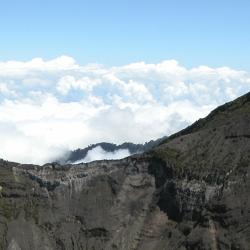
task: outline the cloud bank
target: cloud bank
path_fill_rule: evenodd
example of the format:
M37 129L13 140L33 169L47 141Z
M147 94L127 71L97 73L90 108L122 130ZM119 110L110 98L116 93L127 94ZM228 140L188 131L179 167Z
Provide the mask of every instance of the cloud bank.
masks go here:
M73 163L75 164L84 162L85 163L97 160L101 160L106 159L104 160L117 159L121 159L130 156L130 153L128 149L122 149L116 150L113 152L108 152L104 150L101 146L98 146L94 148L90 150L89 150L85 158L75 162Z
M0 157L9 160L25 163L34 163L41 164L56 159L69 150L86 147L88 145L103 141L119 144L126 141L140 143L176 132L201 117L206 115L217 106L249 91L250 87L250 76L248 72L232 69L228 67L213 68L204 66L189 69L181 65L176 60L168 60L155 64L139 62L117 67L106 67L98 64L80 65L72 58L67 56L63 56L47 61L38 58L26 62L14 61L0 62Z

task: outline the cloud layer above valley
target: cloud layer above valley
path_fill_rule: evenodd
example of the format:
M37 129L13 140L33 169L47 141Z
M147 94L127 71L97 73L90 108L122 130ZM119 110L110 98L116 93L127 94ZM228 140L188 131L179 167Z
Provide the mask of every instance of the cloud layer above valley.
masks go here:
M128 149L120 149L116 150L113 152L108 152L104 150L101 146L98 146L94 148L90 150L89 150L85 158L82 159L75 162L72 162L75 164L84 162L85 163L94 161L98 160L102 160L121 159L130 156L130 153Z
M227 67L213 68L202 66L189 69L174 60L168 60L153 64L142 62L116 67L107 67L96 64L81 66L72 58L65 55L52 60L46 61L40 58L25 62L16 61L0 62L0 138L1 158L24 163L36 163L41 164L56 159L69 150L85 147L90 144L105 141L115 143L129 142L140 143L176 132L199 118L208 114L212 109L249 91L250 87L250 73L243 71L235 70Z

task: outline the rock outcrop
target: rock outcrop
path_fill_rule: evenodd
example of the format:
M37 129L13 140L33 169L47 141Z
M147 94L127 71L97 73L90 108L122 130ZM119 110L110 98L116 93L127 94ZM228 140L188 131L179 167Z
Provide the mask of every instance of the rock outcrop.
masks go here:
M122 160L93 162L88 164L69 165L47 164L43 166L25 165L3 161L0 162L0 249L44 250L54 249L115 250L171 250L175 249L186 250L204 249L217 250L221 249L246 250L250 249L250 115L250 93L233 102L220 107L214 111L210 115L184 130L170 137L159 146L146 153L129 157Z

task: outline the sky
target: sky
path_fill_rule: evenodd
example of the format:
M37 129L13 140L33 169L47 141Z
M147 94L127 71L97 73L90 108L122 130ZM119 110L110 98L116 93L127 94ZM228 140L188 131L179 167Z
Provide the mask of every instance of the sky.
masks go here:
M174 133L209 113L212 109L249 91L250 87L250 35L248 31L250 23L250 3L246 1L139 1L59 1L11 0L1 1L0 19L0 158L25 163L41 164L60 158L69 151L103 141L115 143L131 142L141 143ZM98 148L89 154L89 159L104 157L105 152ZM127 152L117 152L116 156L109 153L108 158L127 154Z
M187 67L192 67L204 64L213 67L218 67L224 65L239 69L250 70L250 52L249 48L250 40L249 28L250 24L250 2L246 0L211 0L207 1L193 0L177 0L173 1L165 0L130 0L122 1L108 0L104 1L90 0L12 0L6 1L2 0L0 8L0 23L1 37L0 60L29 60L35 57L39 56L45 59L51 59L65 54L74 57L80 64L99 63L109 66L116 66L138 61L145 61L149 63L156 63L163 60L172 59L180 61Z

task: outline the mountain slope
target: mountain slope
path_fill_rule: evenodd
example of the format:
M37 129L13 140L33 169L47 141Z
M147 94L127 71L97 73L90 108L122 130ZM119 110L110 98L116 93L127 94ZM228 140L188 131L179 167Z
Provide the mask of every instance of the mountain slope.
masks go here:
M234 101L218 108L208 116L186 129L172 136L159 146L148 152L115 161L100 161L87 164L70 165L48 164L43 166L23 165L2 161L0 163L0 188L1 192L0 213L0 249L73 249L110 250L114 249L125 250L171 250L175 249L186 250L250 249L250 201L249 197L250 179L250 93Z
M207 117L200 119L191 125L175 134L167 138L160 143L163 144L177 137L188 134L210 127L211 128L220 126L224 124L224 123L231 122L233 118L237 123L239 121L236 119L244 119L244 115L249 113L250 92L233 101L226 103L225 104L218 107L210 113Z
M201 120L184 130L172 136L164 143L153 151L154 156L163 161L168 165L172 166L174 179L165 181L163 188L160 193L158 204L168 215L172 208L168 206L169 198L168 196L171 190L171 199L174 199L175 209L174 216L178 222L191 224L190 231L186 236L184 245L188 249L250 249L250 201L249 199L250 181L250 95L249 93L234 101L219 107L204 119Z

